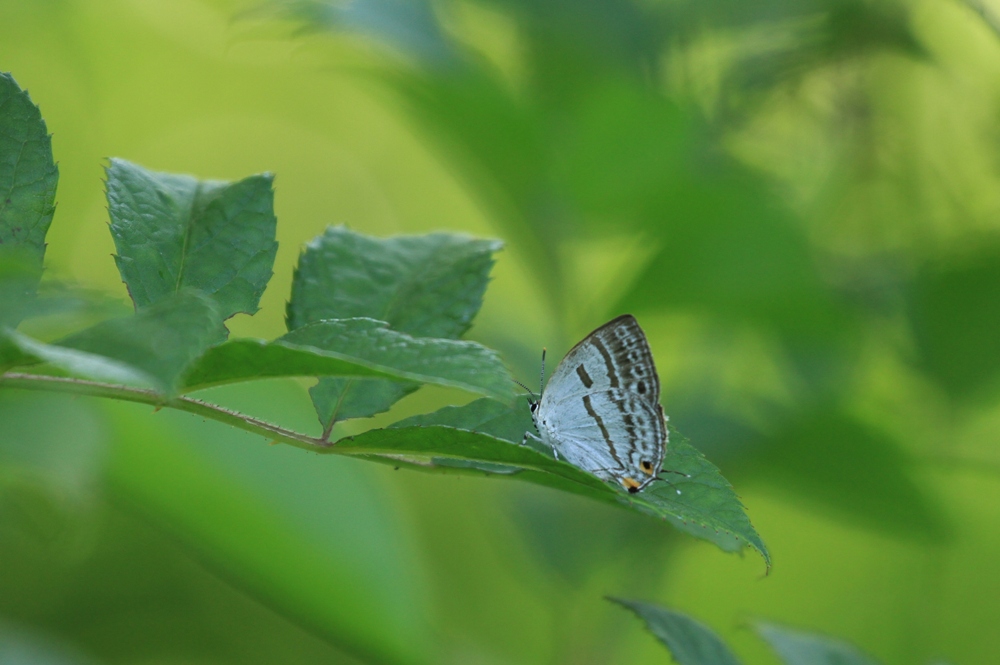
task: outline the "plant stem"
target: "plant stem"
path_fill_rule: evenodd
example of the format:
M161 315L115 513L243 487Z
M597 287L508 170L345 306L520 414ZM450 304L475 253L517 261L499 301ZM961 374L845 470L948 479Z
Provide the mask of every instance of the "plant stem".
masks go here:
M12 372L0 375L0 387L50 391L114 399L150 405L159 408L171 408L222 422L266 438L309 450L321 452L333 451L334 444L326 440L311 437L223 407L185 396L170 398L151 390L72 378Z

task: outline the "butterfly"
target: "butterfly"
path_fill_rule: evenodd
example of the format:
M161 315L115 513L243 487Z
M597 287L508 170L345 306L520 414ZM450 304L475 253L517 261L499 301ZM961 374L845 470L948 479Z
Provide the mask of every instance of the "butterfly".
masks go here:
M554 455L609 482L615 482L630 493L638 493L660 478L668 440L667 419L659 403L660 385L650 349L645 334L633 316L623 315L594 330L569 351L557 367L538 398L532 393L529 403L532 419L539 436L526 431L523 443L530 437L550 447ZM543 351L542 374L544 382L544 355Z

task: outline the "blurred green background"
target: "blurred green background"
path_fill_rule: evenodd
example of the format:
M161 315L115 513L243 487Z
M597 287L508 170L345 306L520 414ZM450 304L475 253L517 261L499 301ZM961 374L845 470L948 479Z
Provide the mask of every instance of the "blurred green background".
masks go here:
M768 578L759 558L733 556L624 511L514 482L421 474L305 453L181 413L7 389L0 396L0 663L664 663L670 658L632 617L601 599L606 594L658 601L710 623L750 664L778 662L744 625L748 617L763 617L848 638L890 665L945 659L954 665L994 662L1000 642L1000 315L1000 3L860 0L493 0L290 2L267 5L236 0L0 0L0 70L10 71L43 110L61 175L47 257L48 277L78 281L127 305L115 267L101 180L103 158L117 155L155 169L230 180L266 170L276 173L279 257L259 314L232 320L233 334L270 338L281 334L293 267L302 245L332 223L377 235L447 229L506 241L472 337L501 350L519 378L533 386L542 345L556 358L590 329L627 310L640 318L655 352L669 418L732 480L775 560ZM267 381L213 392L204 396L313 433L317 428L303 381ZM375 420L343 425L345 434L470 397L424 388Z

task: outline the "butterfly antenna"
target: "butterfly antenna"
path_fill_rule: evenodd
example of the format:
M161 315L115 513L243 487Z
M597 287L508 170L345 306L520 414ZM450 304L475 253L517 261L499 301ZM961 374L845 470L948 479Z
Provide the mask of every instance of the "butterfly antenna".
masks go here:
M676 474L681 475L687 478L691 478L691 475L679 471L673 470L661 470L660 473L672 473Z
M653 479L664 482L665 482L676 490L676 491L679 496L682 492L673 483L664 478L658 476ZM692 475L681 472L673 470L661 470L660 474L661 473L671 473L680 475L690 479Z
M544 387L545 369L545 361L547 349L543 346L542 356L540 378L540 388L539 395L543 392Z
M515 379L512 381L518 385L528 392L531 396L533 398L537 399L538 396L532 391L526 385Z

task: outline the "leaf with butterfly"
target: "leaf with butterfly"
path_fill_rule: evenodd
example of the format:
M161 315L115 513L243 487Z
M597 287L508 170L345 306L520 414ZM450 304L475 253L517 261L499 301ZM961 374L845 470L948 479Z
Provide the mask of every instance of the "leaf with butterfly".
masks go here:
M727 552L736 552L748 547L758 552L769 568L770 557L767 547L752 525L738 496L719 470L672 427L661 468L671 472L664 482L651 485L639 493L629 493L616 483L605 481L565 461L555 459L550 451L536 442L521 446L523 435L532 428L530 413L522 402L512 406L484 398L460 407L446 407L433 413L405 419L386 429L369 431L337 442L336 452L426 471L509 477L585 496L639 512L667 522L685 532L713 543Z

